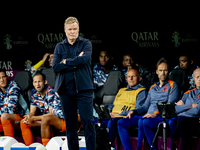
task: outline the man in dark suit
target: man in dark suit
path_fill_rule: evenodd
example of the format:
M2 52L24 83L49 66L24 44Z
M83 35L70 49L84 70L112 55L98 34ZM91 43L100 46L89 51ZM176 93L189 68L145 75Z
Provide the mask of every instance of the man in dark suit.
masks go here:
M77 108L78 108L81 120L85 130L85 134L86 144L87 150L95 150L95 132L93 116L93 87L91 66L91 62L92 46L91 42L87 39L82 38L78 36L79 34L79 24L78 20L74 17L70 17L65 20L64 28L66 35L66 39L56 45L54 53L52 66L54 71L57 75L56 76L56 81L55 85L54 90L57 91L60 96L63 111L66 124L67 137L69 150L79 150L77 132Z

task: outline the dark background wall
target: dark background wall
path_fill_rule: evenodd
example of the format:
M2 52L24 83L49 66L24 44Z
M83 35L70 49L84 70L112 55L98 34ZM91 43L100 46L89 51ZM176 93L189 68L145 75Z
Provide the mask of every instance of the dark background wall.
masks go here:
M73 16L77 17L80 23L80 32L82 36L91 40L93 45L93 61L98 61L98 55L100 50L107 50L112 51L116 62L121 65L122 53L131 53L135 58L138 63L155 70L155 64L161 56L168 58L171 68L178 64L178 55L183 52L188 52L193 58L198 65L200 65L199 54L199 17L199 11L197 3L164 3L158 4L142 2L140 3L133 2L129 4L126 2L122 2L118 4L111 2L108 4L100 2L90 3L83 2L81 3L73 1L72 4L67 3L42 4L20 4L18 3L10 5L10 3L1 14L1 22L2 26L0 32L0 49L1 53L0 58L0 68L4 68L8 70L21 70L25 68L24 64L26 60L31 60L33 65L43 58L44 53L53 53L55 45L57 43L65 38L63 27L64 20L69 16ZM176 31L178 38L179 46L175 48L174 36ZM12 45L12 48L8 49L7 44Z

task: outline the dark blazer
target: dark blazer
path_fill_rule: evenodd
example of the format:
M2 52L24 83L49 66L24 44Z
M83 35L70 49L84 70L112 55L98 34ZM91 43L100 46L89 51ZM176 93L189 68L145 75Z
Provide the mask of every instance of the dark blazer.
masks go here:
M64 40L58 43L55 48L54 53L52 65L53 69L56 74L56 79L55 84L54 91L59 91L59 89L63 81L67 82L66 81L66 78L64 81L65 74L69 74L73 73L75 74L74 78L75 78L76 89L77 91L81 91L91 89L93 89L92 73L91 68L91 60L92 50L92 46L91 42L87 39L80 37L78 37L76 41L78 45L77 49L75 45L75 55L77 55L73 58L69 58L67 54L67 50L65 49L69 48L64 44L69 44L67 40L67 38ZM61 60L66 59L66 64L63 64ZM77 56L83 51L85 53L81 56Z

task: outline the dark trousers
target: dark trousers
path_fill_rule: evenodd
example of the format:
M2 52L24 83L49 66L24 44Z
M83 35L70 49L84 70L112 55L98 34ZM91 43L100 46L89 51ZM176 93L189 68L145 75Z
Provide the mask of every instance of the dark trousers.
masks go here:
M137 150L141 150L143 145L144 134L143 123L142 125L143 119L143 115L136 115L132 116L129 120L129 118L124 118L120 119L117 123L118 131L120 139L125 150L130 150L132 149L131 146L129 133L128 128L134 127L138 127L138 137Z
M162 122L163 120L163 119L159 117L154 117L156 118L147 118L143 119L143 126L146 137L150 146L152 145L155 134L155 129L157 129L158 124ZM175 137L177 122L177 118L172 118L170 119L165 119L165 121L169 124L171 132L173 137ZM153 150L157 150L158 148L157 149L157 145L156 143L153 149ZM173 145L172 146L172 141L171 139L171 149L174 149L174 147L172 147Z
M63 90L59 92L59 93L61 101L63 113L66 125L66 131L68 143L68 146L69 150L79 150L78 138L77 133L77 121L78 123L77 116L77 108L78 108L82 124L84 128L85 132L85 137L87 150L95 150L95 144L96 142L94 122L93 115L93 90L91 90L81 91L77 93L75 90Z
M119 119L123 119L119 117L116 118L111 118L113 119L109 120L107 127L109 128L109 132L110 140L112 143L118 135L117 123Z
M192 136L194 136L198 134L198 132L199 118L183 117L180 116L179 119L179 123L180 135L182 138L182 144L183 150L191 150L192 148Z

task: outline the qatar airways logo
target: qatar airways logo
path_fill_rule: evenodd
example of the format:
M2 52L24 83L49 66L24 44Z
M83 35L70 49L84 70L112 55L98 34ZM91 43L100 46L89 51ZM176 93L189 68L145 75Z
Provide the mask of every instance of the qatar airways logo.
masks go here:
M0 69L5 69L6 71L6 73L10 80L13 80L14 78L14 77L18 71L19 70L13 70L12 66L12 62L10 61L0 61Z
M138 44L138 47L159 47L159 43L158 32L132 32L131 37L134 42Z
M54 49L57 43L63 41L65 37L64 33L39 33L37 37L38 41L39 42L44 45L45 48L48 49Z

